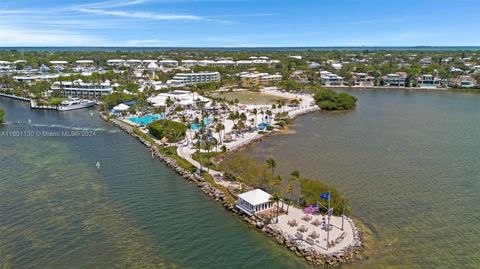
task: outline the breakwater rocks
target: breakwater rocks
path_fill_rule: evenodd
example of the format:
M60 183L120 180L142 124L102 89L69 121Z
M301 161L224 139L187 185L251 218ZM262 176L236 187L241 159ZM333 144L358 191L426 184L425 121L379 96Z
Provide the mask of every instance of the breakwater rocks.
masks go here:
M235 204L228 202L226 198L226 194L221 190L215 187L204 179L201 175L193 173L179 166L176 160L163 154L149 141L135 133L133 127L116 119L108 119L105 115L100 115L103 119L110 122L135 138L151 150L152 154L157 157L166 165L171 168L184 178L194 183L208 196L212 197L216 201L222 203L225 209L241 217L246 223L269 236L277 242L296 254L297 256L302 257L310 264L321 265L337 266L341 264L353 261L357 255L363 248L361 231L355 226L354 222L349 218L345 219L350 222L353 228L354 241L348 246L338 251L330 253L320 253L314 249L308 246L302 241L282 232L258 217L246 215L236 208ZM235 196L231 192L230 195Z
M203 177L198 174L188 171L182 167L178 165L176 160L161 153L156 146L151 143L151 142L136 134L131 126L120 121L115 119L109 119L101 114L101 116L103 119L110 122L114 125L125 131L128 134L132 136L151 150L153 156L157 157L166 165L171 168L186 179L193 182L207 195L213 197L217 201L221 202L225 202L225 193L219 189L214 187L210 183L205 181Z

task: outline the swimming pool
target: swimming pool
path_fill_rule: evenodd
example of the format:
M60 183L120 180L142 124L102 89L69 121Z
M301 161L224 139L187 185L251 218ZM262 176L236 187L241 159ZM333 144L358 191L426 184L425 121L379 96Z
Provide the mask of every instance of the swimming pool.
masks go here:
M142 125L147 125L152 122L157 120L164 119L166 119L165 118L164 114L150 114L140 117L135 117L129 118L129 120L135 123Z
M196 131L198 131L200 128L201 127L200 124L194 123L192 123L191 126L191 130ZM205 118L203 121L205 126L206 126L212 123L213 122L213 118L209 117L210 118Z

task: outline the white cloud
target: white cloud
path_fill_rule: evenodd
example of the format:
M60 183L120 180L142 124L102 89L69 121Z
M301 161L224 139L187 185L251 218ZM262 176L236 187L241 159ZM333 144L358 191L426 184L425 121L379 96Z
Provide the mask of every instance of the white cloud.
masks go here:
M141 47L158 46L166 46L168 43L168 41L166 40L152 39L144 39L140 40L131 40L127 41L126 46L137 46Z
M73 46L91 46L100 45L104 46L107 45L107 41L101 38L94 36L76 33L76 32L52 30L38 30L12 27L10 26L0 25L0 46Z
M131 18L143 19L154 20L196 20L196 21L205 19L201 17L193 15L173 14L162 14L147 12L131 12L115 10L94 9L90 8L79 8L74 10L81 12L100 15L108 15L124 17Z

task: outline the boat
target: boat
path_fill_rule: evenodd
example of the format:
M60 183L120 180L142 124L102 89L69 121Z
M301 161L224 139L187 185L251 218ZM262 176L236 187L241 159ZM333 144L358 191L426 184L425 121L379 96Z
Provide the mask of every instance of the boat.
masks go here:
M59 111L66 111L80 109L94 106L96 104L94 101L76 98L71 98L71 99L63 101L62 102L60 106L58 108Z

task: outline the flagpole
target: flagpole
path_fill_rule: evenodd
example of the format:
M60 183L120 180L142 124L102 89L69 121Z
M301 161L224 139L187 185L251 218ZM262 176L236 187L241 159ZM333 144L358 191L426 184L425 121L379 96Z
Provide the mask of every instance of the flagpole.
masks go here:
M344 229L344 218L345 204L345 199L344 201L342 213L342 232Z
M330 212L329 214L330 208L330 189L328 193L329 194L328 197L328 206L327 215L328 219L327 224L328 222L327 227L327 249L328 249L330 244L329 242L329 238L330 222Z

